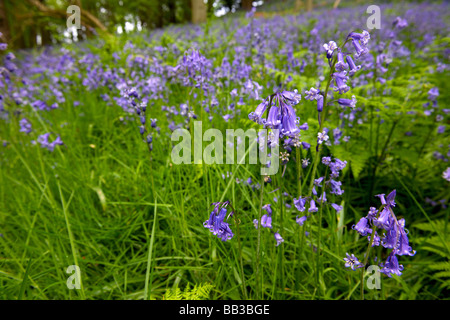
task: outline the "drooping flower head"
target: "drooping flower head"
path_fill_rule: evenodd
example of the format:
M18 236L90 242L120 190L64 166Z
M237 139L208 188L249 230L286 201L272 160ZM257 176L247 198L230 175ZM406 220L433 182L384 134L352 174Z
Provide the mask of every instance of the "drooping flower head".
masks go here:
M249 113L249 118L259 124L263 124L265 127L273 129L279 129L280 133L280 137L286 136L290 137L294 137L298 135L300 131L298 124L298 120L293 106L299 103L301 96L296 90L294 91L284 91L278 92L270 96L260 103L254 112ZM262 118L263 115L268 108L267 119Z
M412 256L417 252L409 246L408 232L405 228L405 219L398 219L394 213L396 190L394 190L386 196L382 194L375 195L380 199L381 205L380 210L371 207L366 217L362 217L357 224L351 227L363 236L367 236L367 238L372 247L382 245L385 249L392 249L385 263L381 263L382 270L379 271L390 277L394 274L400 276L404 266L399 265L397 257L407 255ZM376 227L385 231L380 237L377 232Z
M280 232L275 232L274 235L276 242L276 246L280 245L283 241L284 243L284 240L279 233Z
M330 40L328 44L324 44L323 47L326 51L327 55L327 57L329 60L332 56L335 49L336 50L338 48L336 42Z
M230 212L227 217L227 206L229 205L229 201L226 201L222 203L221 202L213 203L214 208L210 215L210 218L203 223L204 227L209 229L212 233L218 237L223 241L226 241L232 239L234 235L228 224L225 220L226 216L228 219L234 212Z

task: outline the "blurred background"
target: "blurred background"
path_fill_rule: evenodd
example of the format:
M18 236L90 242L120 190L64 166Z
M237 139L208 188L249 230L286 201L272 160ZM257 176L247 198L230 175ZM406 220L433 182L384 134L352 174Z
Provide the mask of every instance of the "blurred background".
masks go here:
M249 11L254 7L261 7L257 14L262 15L266 12L287 13L306 11L310 11L317 7L335 7L358 3L363 1L314 0L215 0L102 0L0 0L0 30L10 49L21 49L65 42L80 41L97 35L101 33L120 34L149 29L162 28L172 24L189 23L197 24L228 15ZM66 22L70 15L66 10L71 4L80 7L81 29L67 29ZM286 11L286 7L292 10Z

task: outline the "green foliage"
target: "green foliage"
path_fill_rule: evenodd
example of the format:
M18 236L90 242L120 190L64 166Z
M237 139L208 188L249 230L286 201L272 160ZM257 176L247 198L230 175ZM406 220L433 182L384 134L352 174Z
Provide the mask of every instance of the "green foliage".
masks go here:
M168 289L165 294L163 299L166 300L204 300L209 299L211 290L214 288L214 285L208 283L196 284L191 290L189 283L188 283L183 291L178 286L173 289Z

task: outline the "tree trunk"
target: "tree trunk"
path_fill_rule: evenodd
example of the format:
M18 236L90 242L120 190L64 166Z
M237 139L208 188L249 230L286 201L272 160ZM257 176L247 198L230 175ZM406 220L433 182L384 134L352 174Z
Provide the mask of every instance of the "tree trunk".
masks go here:
M192 21L194 24L198 24L206 21L207 15L207 8L203 0L191 0L192 16Z
M247 11L250 11L252 8L252 4L253 0L242 0L241 5L242 3L242 8Z
M9 24L7 18L7 14L5 5L3 0L0 0L0 31L3 35L1 39L0 40L2 43L9 41L11 38L11 36Z
M308 12L312 11L313 7L313 1L311 0L307 0L307 10Z

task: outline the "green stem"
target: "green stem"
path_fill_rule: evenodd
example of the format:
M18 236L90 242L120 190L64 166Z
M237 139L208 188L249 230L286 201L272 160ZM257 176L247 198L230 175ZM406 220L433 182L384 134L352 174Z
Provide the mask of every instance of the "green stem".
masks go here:
M301 163L301 151L300 147L296 147L296 158L297 180L297 196L300 198L302 194L302 185L301 181L303 172L303 169ZM302 229L302 231L300 237L300 248L298 261L298 265L296 271L296 290L299 290L300 272L301 268L300 267L302 260L303 243L305 228L305 224L303 224Z
M316 269L316 287L319 288L320 286L319 277L320 279L320 253L321 233L321 229L322 229L321 225L322 221L323 201L321 201L320 206L319 212L318 227L318 235L317 250Z
M154 213L152 230L148 252L147 263L147 264L144 293L144 300L150 300L153 274L151 270L152 262L153 249L157 219L157 199L155 196L155 202Z
M360 295L361 300L364 300L364 281L365 267L368 261L370 253L375 237L376 227L374 223L373 226L370 239L371 238L366 251L364 260L363 265L361 269L361 275L360 286L361 290ZM374 220L378 218L379 215L383 209L385 205L383 205L379 208L377 217Z
M334 58L330 71L326 87L324 94L323 109L321 114L319 115L320 119L320 124L319 131L317 132L322 132L325 120L326 109L327 103L328 91L332 80L332 76L335 69L335 65L337 61L337 58ZM317 145L316 149L316 153L313 165L312 173L310 179L310 183L309 192L308 196L311 196L312 192L313 185L317 168L321 149L320 150L319 145Z
M393 124L390 130L387 138L382 150L381 154L376 160L376 162L372 171L372 176L369 195L370 194L374 193L373 192L375 182L376 172L380 163L384 157L386 153L386 150L390 141L396 126L400 120L396 119L397 120L394 120Z
M260 262L261 240L261 230L262 228L261 223L262 209L263 203L264 181L264 177L265 176L261 175L261 183L260 202L258 220L257 246L256 269L256 277L257 291L256 289L258 299L262 299L262 291L263 293L262 286L262 280L261 282L259 277L260 269Z
M242 252L241 241L240 230L239 226L240 224L240 220L237 215L237 211L231 206L234 213L235 222L236 226L238 241L238 246L239 254L240 264L242 283L242 289L245 299L248 300L247 290L246 287L245 276L243 266Z
M283 183L282 172L285 170L281 170L280 172L279 179L279 193L280 215L280 231L282 232L284 231L283 226L284 228L284 208ZM281 246L279 252L280 278L279 276L282 290L284 290L285 286L284 269L284 262L283 258L284 256L284 246Z

